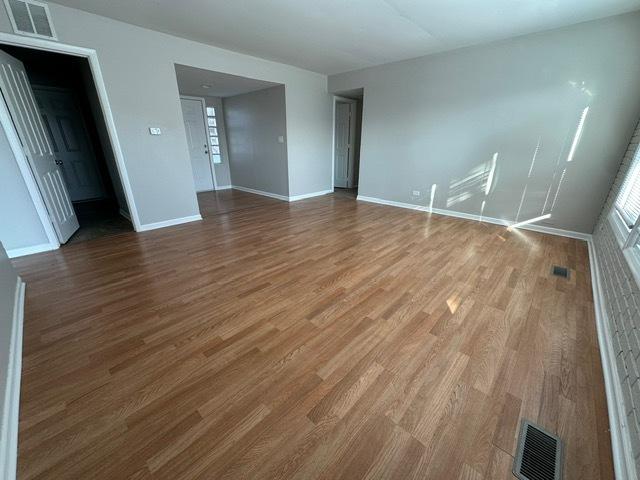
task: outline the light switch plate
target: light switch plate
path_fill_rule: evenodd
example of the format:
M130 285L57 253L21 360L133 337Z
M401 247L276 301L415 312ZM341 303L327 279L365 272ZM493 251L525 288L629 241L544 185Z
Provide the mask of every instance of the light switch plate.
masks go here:
M282 136L278 136L278 143L284 143L284 136L280 135Z
M161 135L161 129L158 127L150 127L149 130L150 134L153 135Z

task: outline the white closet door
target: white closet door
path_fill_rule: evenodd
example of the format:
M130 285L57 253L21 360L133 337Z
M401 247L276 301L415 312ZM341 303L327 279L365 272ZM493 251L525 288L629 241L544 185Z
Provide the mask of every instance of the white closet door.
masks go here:
M353 155L352 140L350 137L351 132L352 110L352 103L337 102L335 112L335 150L334 155L335 159L334 178L334 186L343 188L352 186L351 178L353 177L353 160L352 162Z
M23 64L18 60L0 50L0 88L38 186L60 243L65 243L79 227L78 221L60 168L60 161L56 159L47 133L35 101L34 95Z

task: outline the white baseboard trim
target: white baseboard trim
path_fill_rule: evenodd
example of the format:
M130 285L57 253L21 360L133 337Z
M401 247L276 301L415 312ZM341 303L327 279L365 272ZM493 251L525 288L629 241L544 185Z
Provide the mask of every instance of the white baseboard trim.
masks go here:
M20 395L20 386L22 362L22 348L25 292L25 283L18 277L16 286L9 352L7 379L4 392L4 400L0 436L0 479L15 480L17 471L18 434Z
M216 189L217 191L221 190L225 190L232 189L233 187L233 186L229 184L229 185L218 186Z
M530 224L518 228L531 231L553 235L566 237L585 241L586 242L590 242L593 236L590 234L580 232L572 231L550 227L540 225Z
M121 208L119 210L119 214L126 219L131 222L131 217L128 212Z
M406 203L394 201L373 197L358 195L356 200L372 203L427 212L431 212L435 214L483 222L505 226L509 226L514 223L506 220L472 214L450 210L434 208L431 210L426 206ZM531 224L523 226L517 228L521 229L533 231L572 238L589 241L592 235L584 233Z
M590 266L597 334L604 380L610 428L612 450L615 474L615 479L626 480L637 480L637 475L624 408L624 401L618 374L609 326L608 316L604 304L598 264L595 248L592 240L588 242Z
M309 198L320 196L322 196L333 192L333 189L329 189L331 190L326 190L320 191L304 194L292 196L289 196L289 202L292 202Z
M232 186L233 189L249 193L260 195L285 201L289 201L289 197L287 196L273 193L254 189L235 185Z
M309 198L325 195L333 192L333 189L314 192L299 195L289 196L282 195L264 191L249 188L235 185L230 188L241 191L269 197L284 201L293 202Z
M163 228L196 221L201 221L203 217L199 214L190 216L173 219L164 221L141 225L138 231L141 232Z
M7 250L7 254L9 258L15 258L38 253L54 250L60 247L47 243L27 247L12 249Z

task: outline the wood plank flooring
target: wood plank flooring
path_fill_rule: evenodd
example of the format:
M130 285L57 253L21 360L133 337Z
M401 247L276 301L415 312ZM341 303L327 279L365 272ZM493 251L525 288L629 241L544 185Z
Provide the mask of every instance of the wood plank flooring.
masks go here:
M566 443L565 479L613 479L606 406L595 329L586 243L532 232L509 232L498 226L358 202L345 196L329 195L290 204L234 191L200 194L204 221L139 234L131 233L75 244L54 252L18 259L15 263L27 286L19 451L19 479L508 479L520 419L525 417L558 434ZM570 280L550 276L553 263L570 267Z

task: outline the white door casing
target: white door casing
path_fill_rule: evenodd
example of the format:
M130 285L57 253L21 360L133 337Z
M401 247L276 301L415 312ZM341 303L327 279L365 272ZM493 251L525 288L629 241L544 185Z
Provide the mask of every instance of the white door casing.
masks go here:
M0 50L0 89L23 147L24 152L37 184L60 243L65 243L79 227L78 222L60 167L57 163L52 146L36 104L34 95L23 64L18 60Z
M354 169L355 165L354 148L352 135L355 110L355 103L338 101L335 106L335 134L334 157L335 161L334 174L334 187L351 188L354 184Z
M72 91L63 89L46 87L34 86L33 89L45 128L49 134L56 159L62 161L62 171L72 202L106 197L106 192L97 159L91 143L85 122Z
M206 116L204 108L204 101L200 98L180 96L181 104L191 163L196 192L210 191L216 189L215 175L209 151L209 142L205 120Z

